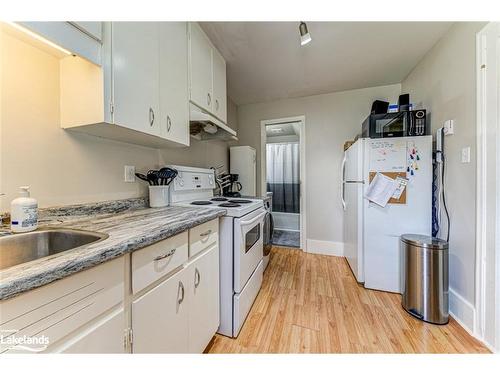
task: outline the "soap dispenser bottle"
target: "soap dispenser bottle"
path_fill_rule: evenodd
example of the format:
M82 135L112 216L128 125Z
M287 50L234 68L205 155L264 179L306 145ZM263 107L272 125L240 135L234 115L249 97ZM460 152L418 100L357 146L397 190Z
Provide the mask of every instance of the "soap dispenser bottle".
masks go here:
M21 186L19 194L20 196L11 202L11 230L16 233L33 231L37 229L38 225L38 203L36 199L30 197L29 186Z

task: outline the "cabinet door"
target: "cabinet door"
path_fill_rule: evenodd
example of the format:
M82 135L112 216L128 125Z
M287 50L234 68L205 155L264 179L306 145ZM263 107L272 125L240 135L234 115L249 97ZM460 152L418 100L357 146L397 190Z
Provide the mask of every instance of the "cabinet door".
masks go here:
M123 308L120 309L107 316L90 328L84 332L77 339L72 342L61 351L64 353L124 353L124 335L125 321Z
M115 124L153 135L159 135L159 28L158 23L150 22L113 22L112 27L112 60L113 82L113 98L114 108L113 119Z
M160 25L160 111L161 115L160 122L160 136L174 142L188 146L189 144L189 116L188 75L188 62L187 22L162 22Z
M213 51L213 93L214 98L213 109L213 113L221 120L225 123L227 122L227 99L226 76L226 63L224 59L215 48Z
M178 272L132 303L133 353L186 353L188 349L189 330L188 325L189 300L188 283L190 279L186 280L186 269Z
M186 270L190 279L191 307L189 313L189 352L194 353L202 353L216 332L218 328L220 321L219 288L219 250L218 245L215 245L189 266Z
M210 41L197 23L190 23L189 57L190 69L190 100L194 103L212 113L213 97L212 56L212 47Z

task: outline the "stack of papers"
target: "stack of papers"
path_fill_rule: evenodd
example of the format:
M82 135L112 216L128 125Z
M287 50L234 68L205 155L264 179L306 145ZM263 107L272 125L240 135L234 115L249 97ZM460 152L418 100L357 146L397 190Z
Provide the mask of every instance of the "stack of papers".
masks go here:
M370 201L382 207L386 206L388 202L393 196L400 197L407 183L402 184L399 179L393 179L381 173L377 173L373 179L368 187L365 197Z

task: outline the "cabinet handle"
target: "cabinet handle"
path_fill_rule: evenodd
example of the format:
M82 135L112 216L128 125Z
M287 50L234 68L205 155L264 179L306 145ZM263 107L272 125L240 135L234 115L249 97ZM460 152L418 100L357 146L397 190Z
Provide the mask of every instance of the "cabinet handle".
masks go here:
M182 282L180 280L179 282L179 288L181 292L181 295L179 299L178 297L178 303L180 306L184 300L185 291L184 290L184 286Z
M154 112L152 108L150 106L149 111L149 118L150 126L153 126L155 118Z
M200 234L200 238L201 237L207 236L210 235L212 232L211 228L210 230L207 230L207 231Z
M217 98L215 102L216 106L216 110L219 110L219 103Z
M175 248L162 255L160 255L154 258L154 261L158 261L169 257L175 254L176 250Z
M171 120L169 116L167 116L167 132L169 132L171 128Z
M195 270L195 281L194 285L196 289L199 285L201 281L201 275L198 269L196 267Z
M211 103L211 96L209 92L207 95L207 104L210 105Z

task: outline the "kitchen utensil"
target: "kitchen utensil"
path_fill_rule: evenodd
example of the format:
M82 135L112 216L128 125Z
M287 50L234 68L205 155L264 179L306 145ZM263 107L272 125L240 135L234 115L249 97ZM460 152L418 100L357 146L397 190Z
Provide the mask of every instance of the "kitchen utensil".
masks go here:
M141 180L148 182L150 185L151 183L147 177L146 175L139 173L135 173L135 176Z
M161 168L158 172L158 176L160 180L162 185L169 185L177 175L178 174L177 170L167 167L163 167L165 168Z
M159 181L158 172L157 170L149 170L147 173L147 177L151 184L156 186L159 185Z

